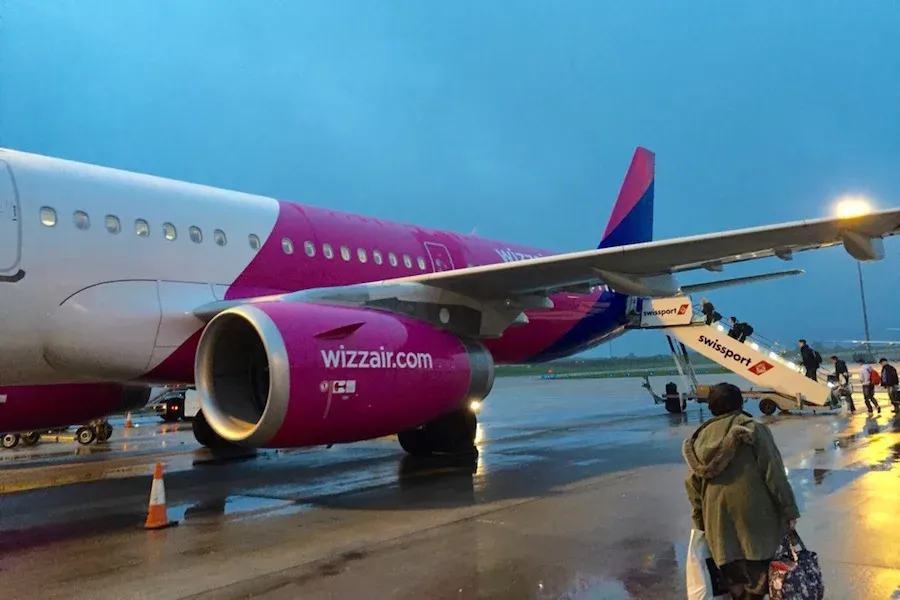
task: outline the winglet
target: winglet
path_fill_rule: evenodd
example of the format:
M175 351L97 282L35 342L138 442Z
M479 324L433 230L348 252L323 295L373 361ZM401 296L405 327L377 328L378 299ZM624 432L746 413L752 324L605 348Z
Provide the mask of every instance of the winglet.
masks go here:
M635 150L631 164L627 172L603 236L598 248L606 248L653 241L654 190L655 176L655 154L642 146Z

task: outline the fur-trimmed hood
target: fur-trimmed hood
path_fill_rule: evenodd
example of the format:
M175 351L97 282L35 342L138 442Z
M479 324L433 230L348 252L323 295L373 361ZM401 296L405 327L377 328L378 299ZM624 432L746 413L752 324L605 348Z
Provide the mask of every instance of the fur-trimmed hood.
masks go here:
M732 461L741 443L752 447L755 436L755 423L750 415L740 413L736 415L723 415L709 421L700 427L691 438L686 439L683 444L682 453L689 467L694 474L704 479L713 479L724 471Z

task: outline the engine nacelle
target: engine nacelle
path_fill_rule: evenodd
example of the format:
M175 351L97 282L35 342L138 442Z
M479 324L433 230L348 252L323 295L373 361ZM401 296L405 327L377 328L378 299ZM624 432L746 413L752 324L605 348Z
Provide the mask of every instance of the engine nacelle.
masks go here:
M68 384L0 387L0 433L40 430L85 423L105 416L143 408L149 400L151 391L147 386L136 386L111 383Z
M239 306L223 311L211 320L200 339L195 364L195 382L206 421L219 436L234 443L255 447L294 447L358 441L392 434L418 426L485 397L491 390L494 378L493 358L480 342L463 340L428 323L385 311L311 303L265 302Z

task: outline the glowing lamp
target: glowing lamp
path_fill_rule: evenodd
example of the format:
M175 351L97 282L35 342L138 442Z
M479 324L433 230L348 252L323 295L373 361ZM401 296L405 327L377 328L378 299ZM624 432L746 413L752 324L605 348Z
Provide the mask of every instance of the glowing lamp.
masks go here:
M838 201L835 209L836 215L840 218L849 218L861 216L872 212L872 203L866 198L862 196L845 196Z

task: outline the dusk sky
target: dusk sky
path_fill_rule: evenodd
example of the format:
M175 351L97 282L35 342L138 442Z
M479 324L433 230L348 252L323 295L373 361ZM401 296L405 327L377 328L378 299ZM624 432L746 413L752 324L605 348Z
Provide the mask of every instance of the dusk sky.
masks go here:
M634 148L642 144L657 153L655 236L659 239L825 216L842 193L867 194L881 207L900 207L900 8L894 3L832 1L736 2L517 1L507 2L176 0L6 0L0 7L0 145L13 148L457 231L566 251L596 248ZM800 335L813 340L860 339L863 333L856 264L839 248L798 255L791 264L773 259L685 277L697 281L790 268L806 269L804 276L709 293L721 312L750 321L759 334L793 345ZM888 260L863 265L872 339L900 338L896 294L900 265L900 241L887 241ZM658 332L631 333L611 344L614 353L663 353L667 346Z

